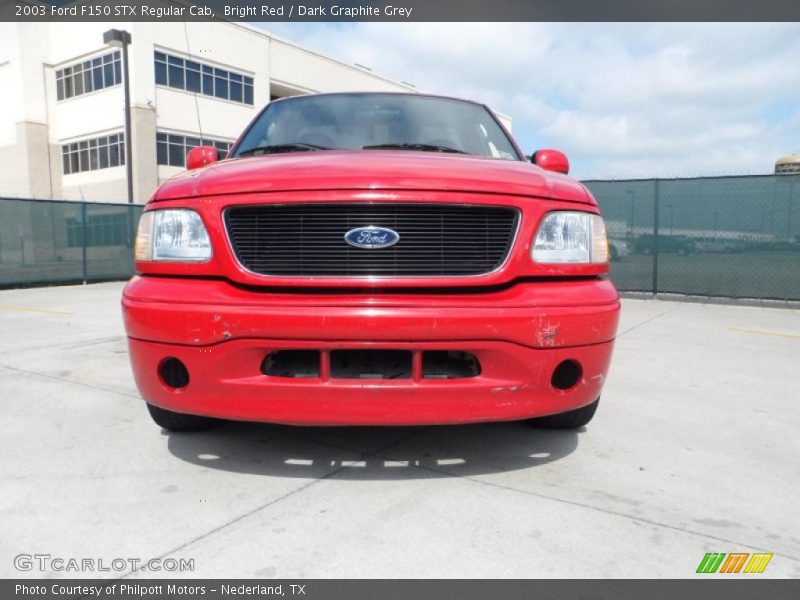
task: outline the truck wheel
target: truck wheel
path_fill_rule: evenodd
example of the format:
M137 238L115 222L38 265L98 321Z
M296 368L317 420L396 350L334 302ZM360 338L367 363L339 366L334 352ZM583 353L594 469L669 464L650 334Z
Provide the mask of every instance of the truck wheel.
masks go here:
M174 412L147 403L148 410L154 422L161 427L169 431L199 431L209 429L215 427L220 422L211 418Z
M589 423L592 419L597 409L599 402L599 398L592 403L578 409L544 417L530 419L529 422L532 426L539 428L552 429L573 429L581 427Z

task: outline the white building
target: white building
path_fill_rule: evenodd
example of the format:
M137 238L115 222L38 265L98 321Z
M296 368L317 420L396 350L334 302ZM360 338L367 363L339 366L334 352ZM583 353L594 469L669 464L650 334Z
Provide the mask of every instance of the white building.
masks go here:
M800 154L796 154L794 155L786 156L778 159L775 164L775 174L800 174Z
M124 100L119 49L103 44L103 31L114 28L128 31L133 39L129 51L131 87L133 182L135 202L144 203L160 182L182 170L186 152L202 138L225 151L259 110L273 98L319 91L415 91L412 85L387 79L359 66L338 61L245 24L221 22L41 23L0 23L0 173L0 197L43 198L123 202L127 200L124 133Z

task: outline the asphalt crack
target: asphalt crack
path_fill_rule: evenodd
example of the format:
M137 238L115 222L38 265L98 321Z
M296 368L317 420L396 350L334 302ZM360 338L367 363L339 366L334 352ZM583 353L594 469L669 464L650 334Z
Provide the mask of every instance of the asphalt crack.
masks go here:
M58 376L14 367L0 363L0 368L2 368L22 374L31 375L75 385L110 393L139 400L142 400L139 395L130 394L116 390L103 387Z
M628 514L623 512L612 510L558 497L486 481L469 476L460 476L444 470L421 465L412 465L414 468L467 481L494 488L513 492L576 507L582 508L625 519L687 534L761 552L771 552L775 555L796 562L800 562L800 557L788 555L757 546L699 531ZM389 457L376 454L377 458L389 459Z
M348 465L341 465L323 476L306 483L280 496L237 516L230 520L163 553L155 558L162 560L188 547L228 528L254 515L333 477L347 469L352 468ZM414 432L378 449L361 453L362 460L378 456L380 452L384 452L395 446L406 442L423 433L428 429L426 428ZM109 582L118 581L143 571L142 567L132 570ZM337 448L337 446L314 441L317 445ZM286 437L297 439L297 436L287 435ZM358 450L349 449L354 452Z
M622 331L617 333L616 337L618 338L626 334L639 328L663 317L669 314L682 307L682 305L676 302L675 305L668 309L663 312L653 316Z

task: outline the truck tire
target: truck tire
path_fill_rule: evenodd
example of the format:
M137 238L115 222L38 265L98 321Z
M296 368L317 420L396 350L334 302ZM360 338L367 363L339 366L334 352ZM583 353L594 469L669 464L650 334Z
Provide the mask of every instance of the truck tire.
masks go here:
M146 404L151 417L156 424L169 431L200 431L212 428L220 423L215 419L194 415L179 413L167 410L148 403Z
M581 427L589 423L592 419L597 409L600 400L599 398L592 403L578 409L544 417L530 419L529 422L531 426L539 428L552 429L573 429Z

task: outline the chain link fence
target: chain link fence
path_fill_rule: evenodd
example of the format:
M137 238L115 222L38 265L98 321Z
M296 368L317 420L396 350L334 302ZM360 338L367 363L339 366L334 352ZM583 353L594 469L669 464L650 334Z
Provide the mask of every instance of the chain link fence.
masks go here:
M608 181L584 181L600 204L607 226L612 256L611 276L620 290L756 299L800 300L800 175L769 175L678 179Z
M138 205L0 198L0 287L20 285L73 282L85 282L128 278L133 272L133 248L138 220L142 207Z
M800 300L800 174L680 179L596 181L584 181L600 204L607 226L612 257L611 276L620 290L755 299ZM136 227L142 207L135 205L0 198L0 286L123 279L133 274L132 256Z

